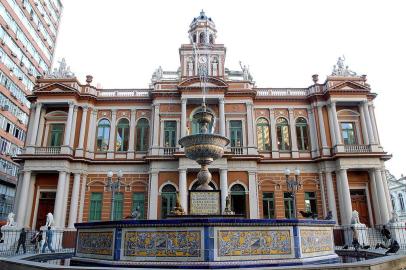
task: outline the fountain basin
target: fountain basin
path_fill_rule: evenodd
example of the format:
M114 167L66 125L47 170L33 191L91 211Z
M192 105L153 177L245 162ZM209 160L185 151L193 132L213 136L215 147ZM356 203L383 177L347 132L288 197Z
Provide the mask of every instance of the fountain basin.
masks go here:
M209 218L189 218L161 220L129 220L81 223L75 224L77 231L77 240L75 254L72 260L82 263L94 263L98 265L114 266L123 265L137 267L202 268L208 267L212 268L245 267L262 267L280 265L298 265L319 262L336 262L338 257L334 252L333 233L334 221L274 219L257 219Z
M229 144L230 140L218 134L199 133L197 134L190 135L180 138L179 143L184 149L185 154L188 158L196 161L201 165L205 165L209 164L215 160L222 157L224 153L224 147Z

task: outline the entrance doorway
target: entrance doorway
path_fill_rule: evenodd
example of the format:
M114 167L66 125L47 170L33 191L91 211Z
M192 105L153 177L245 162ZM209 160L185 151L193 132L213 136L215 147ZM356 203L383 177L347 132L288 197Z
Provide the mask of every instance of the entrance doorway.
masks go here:
M55 202L56 192L40 192L39 196L38 207L35 229L39 230L42 225L43 227L46 223L46 216L49 212L53 213L54 211L54 206Z
M360 220L360 222L364 224L369 228L370 224L367 201L367 197L365 191L365 189L351 189L350 192L352 204L352 209L358 211Z
M231 197L231 206L236 215L246 215L246 194L245 189L242 185L238 184L236 184L231 187L230 193Z

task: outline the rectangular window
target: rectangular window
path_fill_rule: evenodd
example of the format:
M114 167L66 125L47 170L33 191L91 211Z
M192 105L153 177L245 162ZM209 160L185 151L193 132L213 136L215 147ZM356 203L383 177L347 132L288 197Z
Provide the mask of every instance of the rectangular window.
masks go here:
M242 125L242 121L240 120L231 120L230 123L230 131L231 147L242 147L243 145L243 140Z
M284 200L285 214L285 218L291 219L294 218L294 203L292 195L292 193L288 192L284 192Z
M63 124L51 124L50 127L50 132L48 142L48 146L53 147L57 147L62 145L64 134L64 129L65 125Z
M142 192L135 192L134 194L133 192L132 203L132 212L136 210L136 208L138 208L140 213L140 219L144 219L145 217L145 194Z
M355 126L355 124L351 122L341 122L340 125L341 123L342 138L345 145L352 145L357 144Z
M114 205L113 220L121 220L123 217L123 193L115 193L114 200Z
M263 217L266 218L270 219L275 218L275 214L274 199L274 193L272 192L264 192L263 195Z
M311 212L317 215L317 205L316 196L315 192L305 192L305 211L307 212Z
M165 121L164 124L164 147L176 147L176 121Z
M89 220L90 221L97 221L101 220L102 204L102 200L103 196L102 193L96 193L95 192L91 193L90 205Z

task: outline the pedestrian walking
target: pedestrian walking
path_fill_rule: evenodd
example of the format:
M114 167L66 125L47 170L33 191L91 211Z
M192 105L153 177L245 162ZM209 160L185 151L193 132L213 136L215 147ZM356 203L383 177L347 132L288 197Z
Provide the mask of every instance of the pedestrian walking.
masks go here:
M54 249L52 247L52 243L53 233L50 226L48 226L48 228L46 232L45 239L45 244L44 244L42 249L42 253L46 253L45 252L46 247L48 247L49 250L53 253L55 253Z
M26 238L27 232L26 234L25 228L22 228L19 236L18 243L16 251L17 254L19 251L21 245L22 247L25 255L26 251L26 247L25 242L26 242Z

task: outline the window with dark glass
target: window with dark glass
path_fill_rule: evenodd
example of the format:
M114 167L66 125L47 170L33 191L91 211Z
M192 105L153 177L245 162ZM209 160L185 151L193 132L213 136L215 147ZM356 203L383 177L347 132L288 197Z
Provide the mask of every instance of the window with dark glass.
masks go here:
M126 151L128 150L129 136L129 123L128 119L123 118L118 121L117 128L116 147L116 151Z
M270 146L270 132L268 120L267 120L264 118L259 118L257 121L257 138L258 150L261 151L269 151L271 147Z
M277 135L278 141L278 146L279 150L290 150L290 141L289 126L288 121L284 118L278 118L276 122Z
M62 145L64 134L64 129L65 125L63 124L51 124L50 127L50 132L48 142L48 146L53 147L57 147Z
M390 195L392 207L396 212L397 209L396 208L395 199L393 195L391 193Z
M99 121L97 129L97 151L107 151L109 146L110 126L110 121L106 119L103 119Z
M149 124L147 119L143 118L142 118L137 122L136 131L136 151L148 151L149 145Z
M355 124L351 122L341 122L341 124L342 138L345 145L350 145L357 144L355 129Z
M400 207L402 212L406 211L405 210L405 206L403 196L402 194L398 194L399 202Z
M162 218L166 218L166 216L170 214L176 204L176 189L173 185L169 184L167 184L162 188L161 195L161 216Z
M119 192L120 193L115 193L114 200L114 207L113 216L113 220L121 220L123 217L123 193Z
M232 120L229 122L230 134L230 138L231 142L230 143L231 147L242 147L243 145L243 140L242 125L242 121L240 120Z
M316 196L315 192L305 192L305 211L307 212L311 212L317 215L317 205Z
M164 146L167 147L176 147L176 121L165 121L164 124Z
M285 218L286 218L290 219L294 217L294 203L292 193L288 192L284 192L284 202L285 214Z
M235 213L237 215L246 215L246 194L244 186L240 184L236 184L231 187L230 193L231 197L231 203L232 209Z
M270 219L275 218L275 214L274 199L274 193L272 192L263 192L263 217L266 218Z
M140 214L140 219L144 219L145 217L145 194L142 192L134 192L132 198L132 212L135 211L138 207Z
M102 204L102 197L103 197L102 193L97 192L93 192L91 193L90 202L89 221L96 221L101 220Z
M298 149L302 151L310 150L309 149L309 144L308 127L306 119L302 117L299 117L296 122L296 132Z

